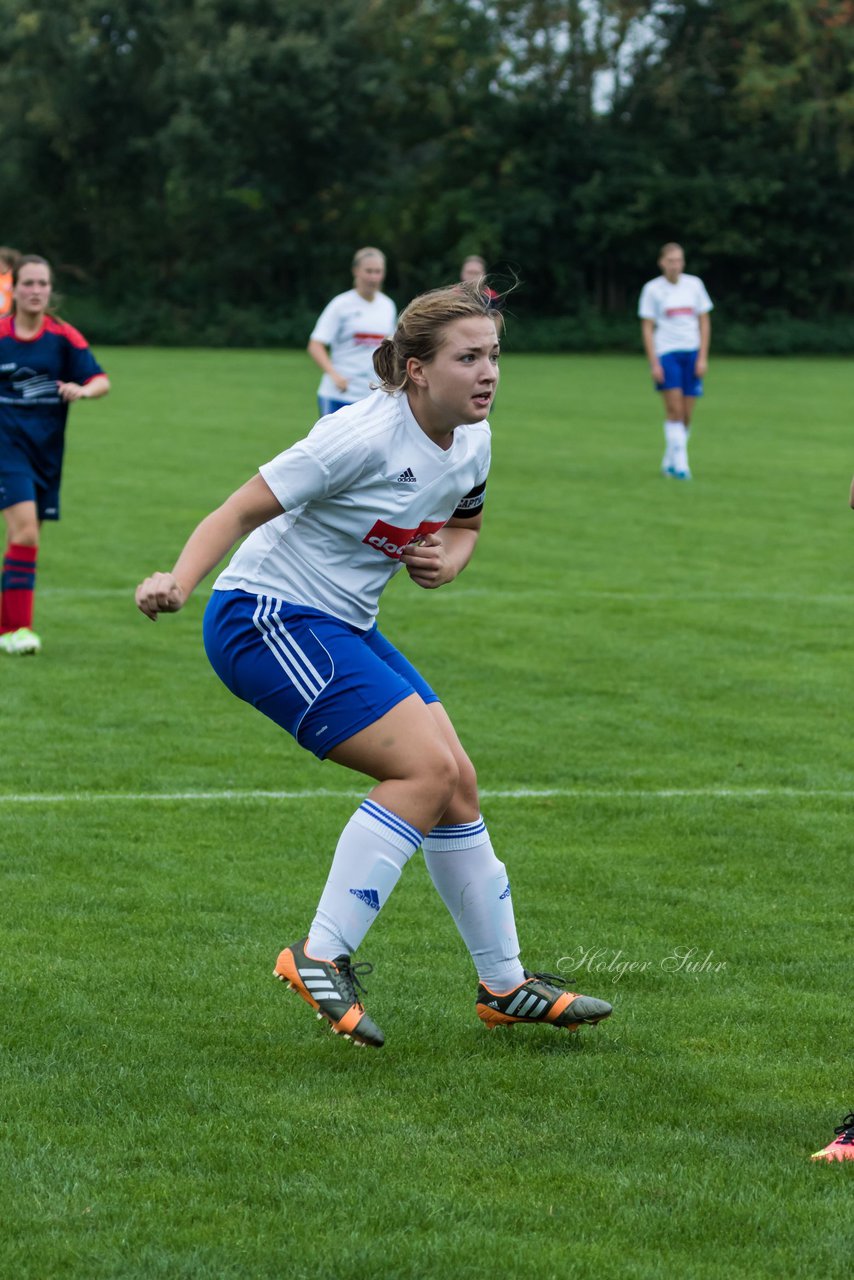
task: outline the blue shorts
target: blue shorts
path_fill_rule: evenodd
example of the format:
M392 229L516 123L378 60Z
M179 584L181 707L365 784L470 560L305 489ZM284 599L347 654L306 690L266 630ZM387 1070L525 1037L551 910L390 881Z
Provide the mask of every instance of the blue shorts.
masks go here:
M695 350L669 352L658 357L664 373L664 382L654 384L657 391L680 389L685 397L700 397L703 393L703 380L696 375L695 366L699 352Z
M438 696L402 654L374 627L366 633L326 613L262 595L254 596L242 591L214 591L205 611L203 628L205 651L216 673L232 693L253 705L292 735L299 744L322 759L335 747L374 722L414 692L426 703L439 702Z
M338 410L353 402L340 400L329 397L318 395L318 404L321 417L329 415L338 411Z
M4 459L0 456L0 511L27 500L35 502L39 520L59 520L59 482L42 485L30 470L6 470Z

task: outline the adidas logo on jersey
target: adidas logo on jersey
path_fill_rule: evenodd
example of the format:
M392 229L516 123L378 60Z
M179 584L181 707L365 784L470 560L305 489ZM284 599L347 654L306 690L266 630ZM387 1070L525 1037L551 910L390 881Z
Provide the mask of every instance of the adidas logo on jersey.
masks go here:
M349 892L372 909L378 912L380 908L380 902L378 892L374 889L354 889L350 888Z
M416 477L411 468L406 468L397 478L397 483L416 483Z

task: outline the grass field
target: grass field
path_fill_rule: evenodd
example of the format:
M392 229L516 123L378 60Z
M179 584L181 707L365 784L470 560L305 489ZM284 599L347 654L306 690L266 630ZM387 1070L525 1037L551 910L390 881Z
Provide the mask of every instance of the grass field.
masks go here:
M277 951L307 928L337 834L363 793L362 779L317 762L217 683L200 650L201 591L182 614L152 626L133 609L133 585L150 570L168 567L196 519L310 424L316 376L304 354L101 350L115 387L108 401L73 408L62 523L44 536L36 623L44 654L0 665L2 910L2 1133L0 1275L11 1280L220 1280L435 1280L714 1279L850 1274L852 1167L809 1162L853 1103L851 973L852 677L854 512L847 510L854 365L840 361L721 360L714 364L692 442L692 484L660 479L660 410L640 358L505 357L484 536L468 573L440 593L420 593L401 574L384 598L383 627L439 688L478 767L493 841L510 869L526 964L564 972L570 987L614 1000L612 1020L572 1037L538 1027L488 1034L475 1018L473 970L418 857L359 954L374 964L366 1005L388 1038L379 1054L335 1040L270 975Z

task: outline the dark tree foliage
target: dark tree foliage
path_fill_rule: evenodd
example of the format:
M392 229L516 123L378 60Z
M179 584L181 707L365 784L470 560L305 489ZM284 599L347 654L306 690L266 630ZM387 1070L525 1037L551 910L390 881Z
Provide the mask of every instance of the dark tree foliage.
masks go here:
M352 249L375 242L389 254L389 288L401 302L418 290L452 280L464 253L482 252L505 280L521 279L512 307L520 314L579 317L590 329L602 315L630 319L640 283L654 273L657 245L677 238L732 318L752 322L778 316L854 315L854 263L850 246L854 160L854 0L298 0L0 0L5 49L0 69L0 239L52 258L68 291L114 336L257 342L302 339L309 318L331 293L347 286Z

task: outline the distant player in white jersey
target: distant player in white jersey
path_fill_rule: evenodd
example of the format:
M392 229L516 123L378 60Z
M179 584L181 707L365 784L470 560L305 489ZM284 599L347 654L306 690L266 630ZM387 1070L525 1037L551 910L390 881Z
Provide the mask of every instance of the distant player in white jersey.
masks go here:
M480 810L475 771L436 692L375 626L380 592L402 566L416 586L431 590L449 583L466 567L479 537L490 458L489 410L498 384L498 336L490 304L473 285L459 285L420 296L404 310L393 338L382 342L374 361L381 388L362 401L320 420L306 438L272 460L196 527L171 573L156 573L137 588L137 605L149 617L179 610L198 583L244 535L249 535L217 580L205 614L204 643L214 669L230 689L287 730L306 750L376 779L377 784L344 827L308 935L281 950L274 971L338 1031L362 1045L382 1046L384 1035L363 1008L359 975L371 969L351 959L379 914L412 854L422 847L426 866L472 957L479 977L475 1011L487 1026L542 1021L572 1030L610 1015L610 1003L563 990L560 978L522 969L507 871L494 852Z
M397 311L392 300L380 291L385 277L386 263L384 254L377 248L365 247L357 250L352 262L354 288L333 298L318 318L307 347L308 353L324 373L317 393L320 415L332 413L344 406L369 396L374 375L373 356L382 341L394 332Z
M684 480L691 478L687 449L687 442L695 400L703 394L703 378L707 370L711 331L710 315L713 305L701 278L684 273L685 257L681 246L671 242L662 247L658 261L663 274L644 285L639 302L643 342L656 390L662 393L665 412L665 450L661 469L665 475Z

